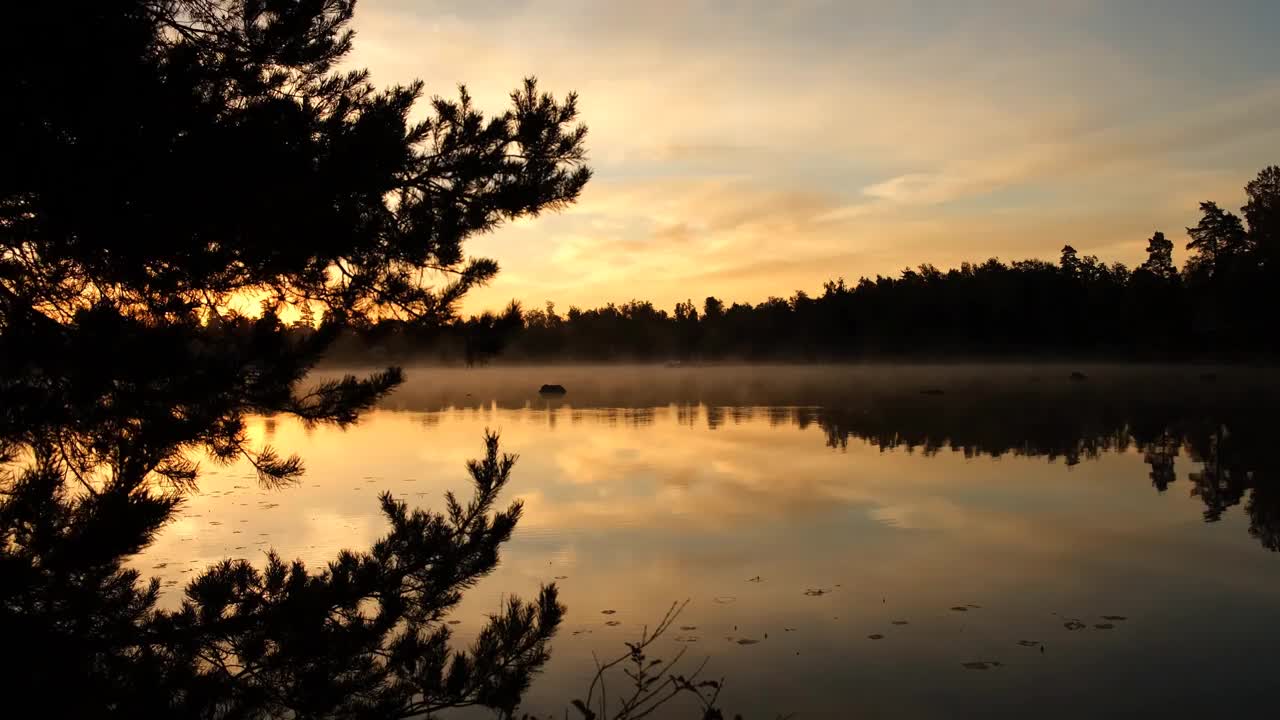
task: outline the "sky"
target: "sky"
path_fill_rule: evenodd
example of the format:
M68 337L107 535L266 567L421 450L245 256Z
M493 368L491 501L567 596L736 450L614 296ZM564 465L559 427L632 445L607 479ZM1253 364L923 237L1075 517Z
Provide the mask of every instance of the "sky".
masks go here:
M535 308L553 300L559 310L641 299L667 309L684 299L755 302L800 291L820 294L824 280L894 274L927 261L945 269L967 260L1056 258L1064 243L1105 260L1137 265L1153 230L1162 230L1176 241L1178 263L1199 202L1212 199L1234 210L1243 203L1242 186L1264 166L1280 162L1280 2L1183 0L902 0L804 0L763 2L551 0L360 0L353 25L357 35L350 65L368 68L379 86L423 79L427 94L454 98L464 83L481 109L500 113L523 78L534 74L545 91L577 92L594 178L573 208L518 222L468 242L467 254L497 259L502 269L494 283L469 295L464 311L498 308L513 298Z

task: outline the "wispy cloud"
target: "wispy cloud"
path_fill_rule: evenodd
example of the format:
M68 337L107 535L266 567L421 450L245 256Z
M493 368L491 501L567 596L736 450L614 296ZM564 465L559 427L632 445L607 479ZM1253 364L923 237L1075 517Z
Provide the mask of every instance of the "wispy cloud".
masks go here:
M907 265L992 256L1053 255L1067 234L1078 248L1134 262L1154 226L1173 232L1192 221L1196 198L1236 203L1240 186L1279 145L1280 91L1265 71L1269 43L1254 27L1280 17L1280 10L1169 2L1156 17L1130 6L1095 2L739 3L731 13L716 3L602 3L538 0L519 3L364 0L358 11L356 64L370 67L379 83L424 78L430 91L448 95L463 80L482 105L497 110L522 76L536 73L549 90L578 90L597 177L576 208L479 238L469 250L498 258L505 270L495 284L470 300L474 308L516 298L590 304L645 296L666 305L692 294L712 293L753 301L800 287L813 290L827 277L893 272Z

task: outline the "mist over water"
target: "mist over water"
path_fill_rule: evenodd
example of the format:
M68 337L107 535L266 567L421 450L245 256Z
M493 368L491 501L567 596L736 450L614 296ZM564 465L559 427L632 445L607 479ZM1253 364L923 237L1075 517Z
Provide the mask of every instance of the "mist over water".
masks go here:
M302 455L309 469L299 486L276 492L259 489L248 466L205 467L200 490L136 564L164 581L169 606L192 571L225 557L262 558L266 548L321 564L341 548L366 546L386 532L375 496L385 489L415 505L441 507L443 492L466 490L463 461L479 454L485 428L501 432L504 449L521 455L505 498L524 500L525 514L499 565L452 614L459 641L467 642L508 592L532 597L541 583L556 581L569 612L546 672L525 697L526 711L561 716L566 699L581 695L593 669L592 655L616 655L675 600L692 601L657 651L668 658L684 647L690 669L707 657L710 677L726 677L725 708L752 716L967 717L1185 716L1269 712L1274 649L1280 638L1280 505L1272 412L1280 387L1266 371L1193 367L1022 365L866 366L408 368L408 382L377 410L346 431L271 418L253 420L250 440ZM562 397L538 396L543 382L565 385Z

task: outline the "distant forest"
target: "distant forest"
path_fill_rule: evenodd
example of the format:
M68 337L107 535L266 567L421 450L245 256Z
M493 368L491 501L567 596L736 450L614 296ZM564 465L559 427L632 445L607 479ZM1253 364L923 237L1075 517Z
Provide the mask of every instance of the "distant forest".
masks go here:
M1064 247L1057 262L1031 259L1006 263L994 258L943 271L927 263L893 277L830 280L817 297L798 290L788 298L774 297L756 305L726 302L716 297L678 303L672 313L640 300L590 309L571 307L562 315L549 301L544 309L528 310L513 302L506 310L428 327L387 319L363 326L331 348L331 363L407 359L483 363L499 356L508 361L616 361L825 360L955 356L1002 357L1071 356L1109 358L1226 360L1272 358L1280 348L1277 329L1280 294L1280 167L1270 165L1248 183L1241 217L1212 202L1200 203L1201 221L1186 230L1188 257L1180 270L1173 261L1174 242L1158 231L1148 239L1147 259L1134 269ZM306 333L313 321L306 317L296 328Z

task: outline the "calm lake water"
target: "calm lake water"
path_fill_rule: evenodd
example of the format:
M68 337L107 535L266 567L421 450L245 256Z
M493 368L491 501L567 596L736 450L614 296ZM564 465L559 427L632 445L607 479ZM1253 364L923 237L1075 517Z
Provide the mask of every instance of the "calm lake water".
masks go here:
M524 517L496 572L471 591L454 614L455 643L466 643L508 592L532 597L541 583L556 581L569 611L546 672L526 695L526 711L561 717L568 700L585 695L594 653L613 656L676 601L691 602L657 649L668 658L685 647L688 670L707 659L707 677L725 677L724 708L751 717L1037 717L1273 715L1280 640L1280 463L1276 452L1278 384L1270 371L1191 368L1020 366L409 369L409 383L355 427L307 429L284 418L254 420L253 439L302 456L309 470L301 484L283 491L262 490L246 466L206 467L200 491L137 564L166 583L165 603L174 604L193 570L225 557L261 558L269 547L318 567L343 547L365 548L384 532L376 495L386 489L416 504L438 507L446 489L468 495L463 462L480 454L484 429L500 431L504 450L521 455L506 497L525 501ZM539 398L543 382L564 383L564 398Z

